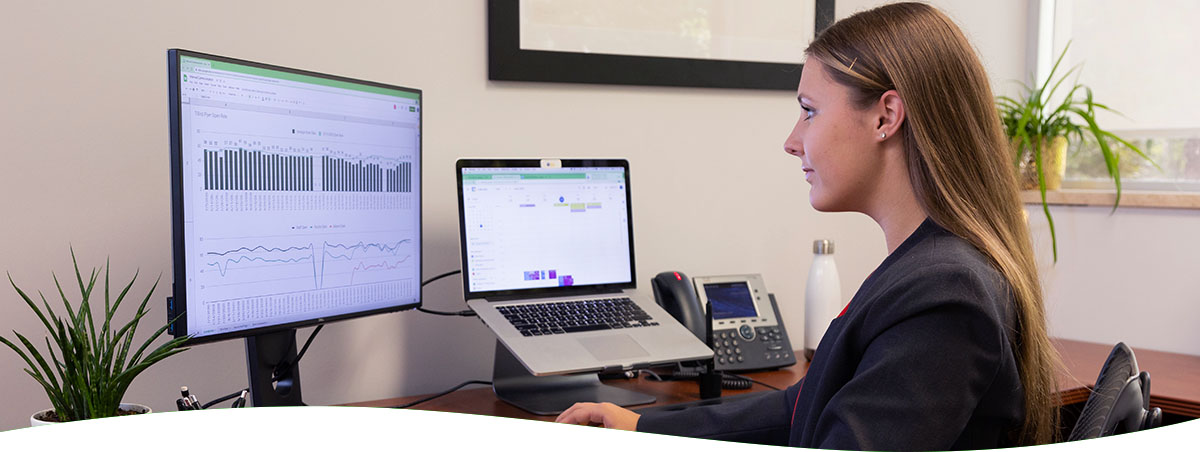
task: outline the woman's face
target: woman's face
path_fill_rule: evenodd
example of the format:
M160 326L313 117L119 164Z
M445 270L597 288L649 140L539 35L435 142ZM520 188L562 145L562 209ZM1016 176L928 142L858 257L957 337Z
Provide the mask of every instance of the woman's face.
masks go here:
M877 185L877 170L881 168L883 152L879 151L879 139L870 109L860 110L852 104L849 89L831 79L822 63L815 58L809 58L804 65L798 88L798 99L803 112L785 143L785 151L800 158L806 181L810 184L810 204L819 211L864 211Z

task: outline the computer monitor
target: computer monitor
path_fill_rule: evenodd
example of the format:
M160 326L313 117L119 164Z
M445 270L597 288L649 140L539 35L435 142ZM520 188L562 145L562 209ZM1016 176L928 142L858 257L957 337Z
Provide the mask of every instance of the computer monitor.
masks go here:
M420 90L174 49L168 51L174 283L167 310L175 337L190 336L190 344L246 337L251 399L255 405L302 405L296 356L295 328L421 306L421 202L422 94Z

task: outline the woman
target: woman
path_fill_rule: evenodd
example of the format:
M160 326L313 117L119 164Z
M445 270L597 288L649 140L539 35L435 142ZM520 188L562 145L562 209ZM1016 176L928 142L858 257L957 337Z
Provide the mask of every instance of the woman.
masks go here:
M641 416L610 404L577 404L563 413L557 421L678 435L819 448L893 450L976 449L1045 443L1054 437L1058 414L1053 402L1055 354L1046 332L1041 289L1004 138L985 72L961 30L944 14L925 4L900 3L856 14L823 31L809 47L797 95L803 113L785 143L785 151L800 158L813 207L821 211L859 211L873 218L883 230L889 254L827 330L802 381L783 391L768 393L740 402Z

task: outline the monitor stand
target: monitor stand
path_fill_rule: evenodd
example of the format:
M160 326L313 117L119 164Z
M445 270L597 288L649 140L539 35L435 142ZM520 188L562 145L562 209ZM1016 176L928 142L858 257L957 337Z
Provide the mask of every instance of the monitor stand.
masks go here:
M249 389L251 402L254 407L275 406L304 406L301 395L299 369L297 361L296 329L291 328L284 330L252 336L246 338L247 367L249 376Z
M497 341L495 355L493 375L493 389L499 399L531 413L539 415L557 415L577 402L607 402L622 406L627 406L654 403L655 396L602 384L595 373L578 375L534 376L521 364L503 344Z

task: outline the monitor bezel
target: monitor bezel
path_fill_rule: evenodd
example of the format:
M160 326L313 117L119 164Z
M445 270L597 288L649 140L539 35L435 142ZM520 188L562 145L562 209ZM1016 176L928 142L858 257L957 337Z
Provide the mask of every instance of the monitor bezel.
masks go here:
M180 49L168 49L168 91L172 233L172 259L173 269L172 298L168 299L168 322L175 316L175 323L168 331L175 337L183 337L188 335L186 310L187 306L186 281L184 222L184 207L182 156L183 149L181 127L181 72L180 63L183 57L192 57L264 69L407 92L418 95L417 102L420 107L418 125L418 148L415 162L418 188L423 186L423 128L425 116L422 90L305 70ZM423 304L423 290L418 281L416 302L389 307L349 313L334 316L320 317L261 327L189 338L184 345L193 345L230 339L256 336L266 333L311 326L337 321L420 308ZM422 263L424 226L419 221L417 235L418 243L416 265L418 279L422 276ZM423 219L422 189L415 198L418 219Z
M544 159L461 159L456 162L455 177L457 187L460 249L460 257L464 298L468 300L483 299L494 301L552 296L569 296L599 293L610 293L628 289L635 289L637 280L633 225L632 201L631 197L632 187L628 161L624 159L554 159L555 162L561 162L561 168L604 167L621 168L624 173L629 249L630 282L625 283L613 283L557 287L484 291L470 291L470 274L467 264L466 235L462 176L464 168L540 168Z

